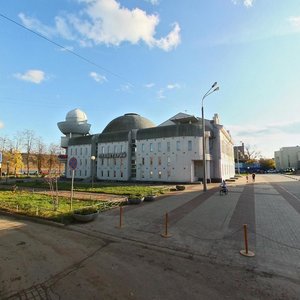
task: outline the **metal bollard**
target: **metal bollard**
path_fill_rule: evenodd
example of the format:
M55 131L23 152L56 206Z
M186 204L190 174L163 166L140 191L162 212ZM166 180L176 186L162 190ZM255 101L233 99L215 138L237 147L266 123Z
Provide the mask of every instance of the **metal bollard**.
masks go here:
M161 234L162 237L167 238L171 237L171 236L168 232L168 213L166 213L165 216L165 232Z
M244 231L244 240L245 248L244 250L240 250L240 254L244 256L251 257L255 256L254 252L250 251L249 252L248 245L248 241L247 228L247 224L245 224L243 225Z

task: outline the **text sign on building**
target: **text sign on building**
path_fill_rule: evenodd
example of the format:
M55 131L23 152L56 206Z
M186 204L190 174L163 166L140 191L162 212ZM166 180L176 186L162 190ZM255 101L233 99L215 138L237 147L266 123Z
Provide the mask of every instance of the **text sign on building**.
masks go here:
M97 156L100 158L122 158L126 157L127 153L126 152L123 152L119 153L102 153Z
M77 166L77 159L74 157L72 157L69 161L69 165L70 169L75 170Z

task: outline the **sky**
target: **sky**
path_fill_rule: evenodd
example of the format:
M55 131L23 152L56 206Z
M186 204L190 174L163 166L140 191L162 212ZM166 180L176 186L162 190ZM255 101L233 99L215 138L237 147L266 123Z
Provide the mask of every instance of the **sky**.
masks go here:
M56 123L62 121L70 110L78 108L86 112L92 133L100 133L111 120L126 113L132 112L140 114L158 125L181 111L201 117L201 99L214 82L218 82L219 90L204 99L205 118L212 119L214 113L218 113L222 124L231 134L236 145L244 144L261 153L264 158L274 158L274 152L283 147L300 145L300 0L274 1L270 0L47 0L3 0L0 9L0 137L10 137L23 130L32 130L47 143L60 143L61 134Z

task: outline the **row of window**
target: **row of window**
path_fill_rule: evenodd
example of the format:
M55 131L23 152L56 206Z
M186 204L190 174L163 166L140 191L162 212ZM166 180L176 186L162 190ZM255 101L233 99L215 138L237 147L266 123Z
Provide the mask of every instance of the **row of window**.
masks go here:
M152 143L146 144L142 143L140 146L141 150L141 152L156 152L154 151L161 152L162 150L162 142L157 142L159 143ZM101 153L122 153L124 150L124 145L109 145L105 146L101 146ZM182 145L181 141L176 141L176 149L177 151L181 151ZM192 151L192 141L188 139L187 143L188 151ZM171 142L167 141L169 142L166 142L166 151L169 152L171 151ZM138 151L139 145L136 146L138 147L134 147L134 151Z
M70 148L70 155L88 155L88 147L82 148L84 147L76 148L75 146L74 150L71 146Z

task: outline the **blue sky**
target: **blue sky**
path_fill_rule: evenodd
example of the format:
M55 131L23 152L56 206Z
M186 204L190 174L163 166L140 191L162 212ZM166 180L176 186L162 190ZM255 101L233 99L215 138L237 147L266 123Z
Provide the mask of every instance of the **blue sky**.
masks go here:
M179 112L201 116L201 98L216 80L221 89L205 99L205 117L210 118L217 112L222 123L231 133L237 145L242 141L258 151L265 157L273 157L275 151L285 146L295 146L300 144L300 54L300 0L275 1L271 0L189 0L185 1L169 0L11 0L2 2L0 13L0 67L0 136L12 136L17 132L26 129L33 130L48 143L59 143L61 134L55 123L64 120L67 112L75 108L80 108L87 114L92 133L99 133L114 118L129 112L135 112L159 124ZM40 34L63 47L61 48L6 19L6 17ZM75 55L66 50L74 51Z

